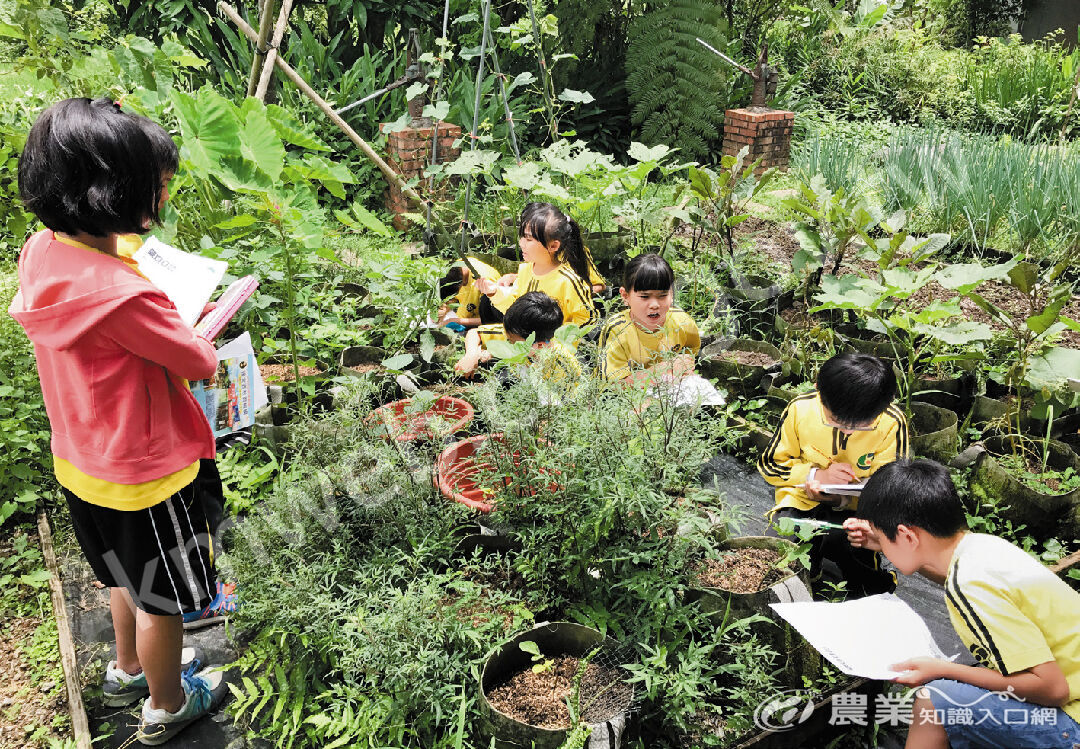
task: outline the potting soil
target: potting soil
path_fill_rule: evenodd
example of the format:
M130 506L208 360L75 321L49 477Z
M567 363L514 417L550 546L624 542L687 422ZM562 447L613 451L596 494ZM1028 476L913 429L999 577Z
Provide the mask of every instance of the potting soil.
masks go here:
M561 656L545 662L548 667L537 673L530 666L490 691L487 696L491 705L500 712L522 723L550 730L569 729L571 725L567 699L574 699L574 682L581 660L570 656ZM586 667L580 683L580 703L583 720L591 725L613 718L628 708L633 696L632 687L624 682L625 675L616 669L591 662Z
M775 364L776 360L767 354L759 352L736 350L730 350L723 353L723 358L747 366L754 366L769 367Z
M698 581L706 587L720 588L733 593L755 593L780 580L784 574L784 570L778 566L782 556L772 549L752 548L743 548L730 550L720 559L704 559L698 568Z

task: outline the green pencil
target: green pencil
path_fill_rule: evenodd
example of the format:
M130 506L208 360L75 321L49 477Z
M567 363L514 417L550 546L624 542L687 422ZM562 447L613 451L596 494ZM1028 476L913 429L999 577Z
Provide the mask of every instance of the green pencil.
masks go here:
M844 530L842 525L825 521L813 519L808 519L788 518L797 523L822 528Z

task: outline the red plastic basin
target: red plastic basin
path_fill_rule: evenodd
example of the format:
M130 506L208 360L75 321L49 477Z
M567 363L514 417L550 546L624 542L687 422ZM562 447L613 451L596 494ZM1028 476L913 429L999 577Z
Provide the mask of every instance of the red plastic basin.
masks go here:
M484 513L491 512L495 506L486 500L493 493L491 487L482 487L477 482L478 473L491 470L494 466L488 461L477 462L473 457L483 443L489 439L503 440L502 432L489 435L481 435L462 440L447 447L439 456L436 462L433 479L442 496ZM515 451L512 457L515 468L521 465L520 453ZM552 482L551 491L558 491L558 485ZM503 480L509 485L511 479L507 477Z
M449 396L441 396L435 401L430 409L419 413L405 413L411 403L411 399L400 400L389 403L372 412L371 419L386 426L388 432L383 436L401 442L408 442L435 437L427 426L434 418L439 417L446 421L450 434L458 432L466 428L473 420L475 413L473 406L464 400Z

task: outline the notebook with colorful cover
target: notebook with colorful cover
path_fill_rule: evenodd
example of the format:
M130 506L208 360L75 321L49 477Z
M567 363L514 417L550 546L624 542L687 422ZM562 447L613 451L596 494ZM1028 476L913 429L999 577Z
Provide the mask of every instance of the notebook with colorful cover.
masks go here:
M258 279L254 276L250 275L238 279L231 284L217 301L217 306L196 323L195 330L206 339L212 340L220 333L246 300L252 295L259 285Z

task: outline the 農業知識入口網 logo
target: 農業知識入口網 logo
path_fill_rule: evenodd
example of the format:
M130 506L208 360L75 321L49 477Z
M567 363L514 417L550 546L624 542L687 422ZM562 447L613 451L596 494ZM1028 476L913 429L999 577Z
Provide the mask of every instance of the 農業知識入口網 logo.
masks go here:
M760 703L754 713L754 724L759 728L766 731L777 732L788 731L803 723L812 715L814 707L812 699L808 698L804 690L787 690L768 697Z

